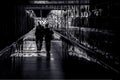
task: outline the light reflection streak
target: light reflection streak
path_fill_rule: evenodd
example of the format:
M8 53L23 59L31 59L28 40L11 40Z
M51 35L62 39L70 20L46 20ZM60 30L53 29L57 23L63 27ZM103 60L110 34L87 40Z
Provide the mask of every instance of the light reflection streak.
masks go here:
M17 52L13 54L12 53L11 57L47 57L46 52L40 52L42 53L38 52L40 53L34 52L30 52L18 53ZM51 56L50 60L54 60L53 55L52 53Z

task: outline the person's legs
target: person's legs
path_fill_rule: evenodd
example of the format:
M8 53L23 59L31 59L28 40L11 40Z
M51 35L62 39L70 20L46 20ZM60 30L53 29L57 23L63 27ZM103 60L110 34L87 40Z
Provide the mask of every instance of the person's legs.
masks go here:
M46 42L46 46L47 58L50 58L50 54L51 42L50 40L46 40L45 44Z
M39 45L38 41L39 42L37 38L36 39L36 43L37 49L38 50Z
M40 39L39 44L39 49L41 52L43 41L43 39Z
M37 39L36 41L37 51L38 51L42 50L40 48L41 42L40 44L40 39Z

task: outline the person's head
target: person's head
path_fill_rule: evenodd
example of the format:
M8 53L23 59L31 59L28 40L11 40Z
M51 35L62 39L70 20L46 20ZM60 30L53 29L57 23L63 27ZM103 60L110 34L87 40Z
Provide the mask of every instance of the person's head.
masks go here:
M38 22L38 25L40 25L40 22Z

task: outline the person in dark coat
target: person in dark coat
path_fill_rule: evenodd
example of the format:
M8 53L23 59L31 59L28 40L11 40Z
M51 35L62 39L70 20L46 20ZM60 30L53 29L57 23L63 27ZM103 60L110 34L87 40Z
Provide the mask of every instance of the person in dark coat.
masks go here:
M36 26L36 30L35 34L36 38L37 50L40 51L42 47L43 40L44 34L44 26L43 26L39 23L37 27Z
M50 59L50 53L51 45L51 41L53 38L53 31L49 28L49 24L46 24L45 27L45 43L47 55L47 59Z

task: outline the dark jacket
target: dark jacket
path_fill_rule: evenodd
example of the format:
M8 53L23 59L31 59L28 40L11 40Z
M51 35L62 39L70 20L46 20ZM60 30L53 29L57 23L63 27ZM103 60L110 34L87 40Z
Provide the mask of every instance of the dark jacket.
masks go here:
M45 31L45 40L48 41L53 39L53 32L50 28L46 28Z
M39 25L36 27L36 33L35 31L36 39L43 39L44 35L44 30L45 30L43 26Z

